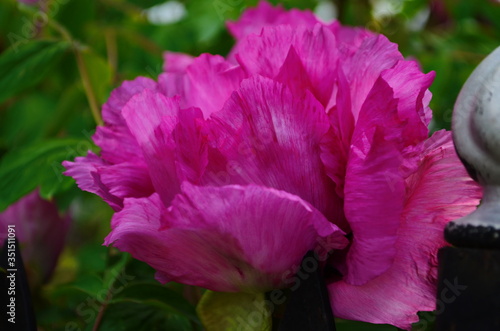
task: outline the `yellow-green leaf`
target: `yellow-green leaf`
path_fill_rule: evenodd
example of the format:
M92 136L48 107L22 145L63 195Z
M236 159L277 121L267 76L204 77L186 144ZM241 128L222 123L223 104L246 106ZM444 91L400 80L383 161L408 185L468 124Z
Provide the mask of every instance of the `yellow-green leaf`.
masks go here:
M271 314L267 305L263 294L233 293L215 292L207 290L200 301L197 307L197 312L206 330L207 331L218 331L222 330L229 331L271 331Z

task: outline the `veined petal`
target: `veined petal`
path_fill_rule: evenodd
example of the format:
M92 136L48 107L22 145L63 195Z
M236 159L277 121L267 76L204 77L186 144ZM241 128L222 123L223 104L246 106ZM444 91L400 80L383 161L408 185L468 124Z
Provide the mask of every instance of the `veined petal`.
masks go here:
M355 50L340 48L343 53L339 62L339 66L343 71L350 87L351 98L351 111L356 121L360 111L368 95L384 70L394 67L398 61L403 60L402 56L399 52L396 44L390 42L384 35L372 35L361 39L361 44Z
M125 162L132 160L143 161L144 159L142 151L135 138L131 133L127 126L125 124L122 126L98 126L95 133L92 138L95 144L101 148L100 155L107 162L114 164Z
M121 199L128 197L146 197L150 195L154 192L154 188L151 182L146 164L143 162L125 162L117 164L101 167L99 172L101 181L105 186L109 188L109 193Z
M85 191L93 193L100 196L105 201L116 211L121 210L123 206L123 201L118 197L110 193L110 188L103 183L100 177L100 169L108 165L105 162L91 151L89 151L86 157L79 157L75 158L75 162L65 161L62 164L67 170L62 174L73 177L76 181L79 188Z
M184 72L189 65L194 61L194 57L183 53L179 53L167 51L163 55L164 61L163 70L166 72Z
M227 102L221 111L213 114L208 124L210 128L213 147L209 152L209 162L203 183L210 185L222 185L229 183L245 185L251 183L274 188L300 196L326 215L331 221L337 224L342 222L342 206L339 197L335 195L334 184L325 173L320 157L320 142L329 131L328 119L321 104L309 93L302 97L296 96L284 85L266 78L258 76L242 82L241 87ZM227 182L219 182L219 174L224 174Z
M98 126L96 132L93 137L94 142L101 148L101 155L104 160L111 163L118 163L130 161L132 159L137 159L142 160L142 154L138 145L127 126L123 117L122 111L127 102L135 95L146 89L153 90L157 90L157 83L151 79L143 77L139 77L134 80L123 82L121 86L114 90L111 94L109 100L102 106L102 115L106 126Z
M316 248L326 250L342 248L348 243L341 231L327 220L309 204L288 193L252 185L248 186L198 187L185 182L182 187L182 193L176 196L167 212L156 194L146 199L126 199L124 209L113 218L113 231L106 239L106 244L114 243L119 249L130 252L134 257L146 262L158 270L160 278L200 286L219 291L261 291L284 286L286 278L282 274L292 275L303 256L308 250ZM318 247L326 242L328 247Z
M180 106L183 108L196 107L201 109L206 119L212 113L221 109L224 103L229 97L232 92L237 89L241 81L246 76L242 68L226 61L223 57L217 55L204 54L192 60L192 63L186 66L185 71L181 72L170 72L160 75L159 79L160 90L167 96L180 96Z
M394 91L394 97L398 99L398 116L401 121L406 121L405 134L401 137L405 139L404 146L414 145L418 144L427 138L429 133L428 126L432 115L429 107L429 103L431 95L428 89L433 81L435 75L434 72L423 74L415 61L399 61L395 66L382 72L381 76Z
M401 163L401 154L393 143L385 140L382 134L377 130L372 137L365 137L373 143L366 154L361 148L354 146L350 153L345 182L344 210L353 234L352 244L347 255L346 268L343 272L346 282L356 285L360 285L381 274L390 267L394 259L398 228L403 207L403 197L405 192L404 179L399 168ZM386 207L389 200L390 208Z
M154 188L159 194L166 206L179 191L181 182L186 179L196 183L204 171L207 161L207 151L205 126L201 111L194 108L179 110L178 98L168 98L159 93L146 90L131 99L124 108L123 115L132 133L141 147Z
M353 236L352 244L347 255L346 267L339 266L347 282L356 285L362 284L386 271L392 264L395 253L395 244L403 206L403 197L405 193L404 174L401 168L403 158L402 151L397 143L390 138L395 132L402 132L398 130L397 101L393 95L392 89L385 82L378 80L377 89L372 90L360 113L360 117L354 131L350 148L345 179L344 196L344 211L352 230ZM391 201L391 207L387 208L387 201Z
M123 108L132 97L146 89L153 90L153 91L157 89L157 83L152 79L144 77L139 77L131 81L126 81L119 87L112 92L109 99L102 107L102 114L104 122L108 125L115 126L124 126L125 122L121 113Z
M308 11L303 11L296 9L292 9L288 11L284 10L281 6L274 7L265 1L260 1L258 7L246 10L236 22L227 22L227 27L229 31L235 38L239 40L251 34L259 34L264 26L286 25L290 25L294 27L301 26L313 27L317 23L319 22L312 12Z
M310 29L303 26L295 27L287 26L267 27L263 29L260 35L251 35L242 42L239 48L239 52L236 57L241 65L248 73L261 75L271 78L276 78L281 72L291 70L297 66L303 67L310 83L304 86L309 89L322 104L327 107L333 95L338 58L338 51L334 35L329 29L319 24ZM279 80L286 84L295 84L297 80L284 81L282 73ZM293 47L296 56L290 57L290 52Z
M329 284L330 297L335 315L341 318L353 319L373 323L390 323L400 328L411 330L411 324L418 321L417 311L435 310L435 296L437 281L437 250L446 245L443 236L444 225L450 221L471 213L480 202L480 187L469 178L455 153L449 132L440 131L423 143L424 151L419 162L418 170L406 180L407 191L401 225L398 230L398 239L396 243L396 254L393 265L385 273L361 286L350 285L343 280Z
M159 93L148 90L144 90L143 92L133 97L126 105L123 110L123 115L129 128L136 139L143 152L146 164L147 164L153 185L166 205L172 200L174 195L179 191L180 182L177 173L175 162L175 142L173 138L172 133L177 123L176 117L179 110L178 102L176 98L167 98Z

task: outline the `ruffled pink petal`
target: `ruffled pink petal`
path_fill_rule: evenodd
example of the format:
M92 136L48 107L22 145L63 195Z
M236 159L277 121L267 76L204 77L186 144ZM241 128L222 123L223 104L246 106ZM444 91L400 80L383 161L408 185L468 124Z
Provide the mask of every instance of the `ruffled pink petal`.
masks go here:
M95 133L92 138L95 144L101 148L100 155L106 161L113 164L125 162L132 160L140 161L144 159L142 152L137 142L126 125L121 126L98 126Z
M394 97L398 99L398 116L400 120L407 122L404 137L405 141L404 146L415 145L428 138L428 127L432 113L429 107L431 94L428 90L435 76L434 72L423 74L420 70L418 64L414 61L400 61L392 68L384 71L381 76L394 91Z
M294 27L301 26L312 27L319 22L312 12L294 9L287 11L280 6L274 7L266 1L260 1L257 7L246 10L241 16L238 21L233 22L229 22L226 24L229 31L236 39L240 40L251 34L259 34L264 26L285 25L289 25Z
M180 96L180 106L183 108L196 107L202 109L205 118L209 117L211 113L220 110L225 102L233 91L238 88L240 83L246 76L241 67L229 63L222 57L218 55L203 54L196 58L186 67L184 72L164 73L159 78L161 91L167 96Z
M403 57L399 52L396 44L390 42L385 36L372 34L371 36L366 36L360 40L361 44L357 47L350 46L349 48L345 48L339 45L341 53L339 65L343 72L350 87L351 111L355 119L357 119L360 111L368 95L379 77L384 70L394 67Z
M200 179L207 163L208 151L205 124L201 111L194 108L179 110L178 98L168 98L161 94L150 90L146 90L131 99L123 109L123 115L127 124L142 150L149 174L155 190L167 206L175 195L179 192L180 184L183 180L189 180L195 183Z
M372 37L376 35L375 33L371 31L361 27L355 27L345 26L341 25L339 21L333 21L328 27L334 34L336 38L338 45L339 50L342 54L342 58L348 58L352 57L354 53L356 53L361 46L365 39Z
M139 77L134 80L123 82L121 86L114 90L107 102L103 105L102 112L103 119L106 125L97 127L96 133L93 137L94 142L101 148L101 155L104 160L111 163L118 163L130 161L132 159L143 160L141 150L131 133L126 124L122 114L122 109L131 98L136 94L146 89L153 90L157 90L157 83L151 79L143 77Z
M180 183L177 173L175 162L175 143L172 133L177 123L177 116L179 109L178 98L168 98L159 93L148 90L144 91L134 96L124 107L122 113L129 128L142 150L154 188L167 206L174 196L179 191Z
M344 274L346 282L357 285L362 284L386 271L392 263L395 255L395 243L397 239L397 231L403 206L403 198L405 189L401 171L399 171L401 154L393 143L385 141L380 131L376 131L373 137L365 137L371 140L372 145L366 153L359 146L353 145L346 174L345 187L344 210L353 234L352 244L347 255L346 270L342 270ZM386 205L390 201L390 208Z
M304 254L311 249L327 250L344 248L347 242L341 231L310 205L299 198L288 193L253 185L244 187L236 185L221 187L198 187L185 182L182 187L182 194L177 195L167 212L156 194L146 199L126 199L124 211L115 215L112 225L113 229L105 242L130 253L136 258L146 262L158 270L159 279L176 281L220 291L262 291L284 286L285 274L292 276Z
M455 154L450 133L442 131L434 134L429 140L422 143L424 150L420 157L418 170L405 181L407 192L396 244L396 254L393 265L387 272L361 286L352 285L343 280L329 284L330 297L335 316L374 323L390 323L400 328L411 330L411 324L418 321L417 312L435 310L435 301L437 266L437 250L447 244L443 238L443 230L447 222L461 217L473 211L479 203L481 189L469 177Z
M339 197L344 198L344 186L349 152L351 145L351 141L354 130L354 117L351 110L351 102L350 87L344 74L342 69L337 70L337 89L335 105L330 110L328 114L331 125L331 135L323 140L321 147L321 158L325 167L327 174L336 183L336 192Z
M401 129L405 123L399 120L397 110L397 102L390 87L380 79L364 104L354 131L348 158L344 191L344 208L346 217L349 221L353 235L352 245L349 250L345 267L339 267L342 271L347 282L356 285L360 285L388 270L393 261L395 253L395 244L403 206L403 197L405 193L404 174L400 168L402 163L403 156L398 144L391 138L394 133L402 133ZM391 201L391 207L387 208L387 201Z
M154 193L154 188L151 182L146 164L142 162L125 162L120 164L110 165L105 167L101 167L99 173L101 182L107 187L109 187L109 193L121 199L128 197L146 197Z
M179 53L167 51L163 55L164 61L163 70L166 72L177 72L181 73L185 71L188 66L194 61L194 57L183 53Z
M294 27L288 26L268 27L263 29L260 35L250 35L240 44L239 53L235 56L244 69L249 73L262 75L271 78L277 78L284 83L293 84L302 83L298 86L309 89L322 104L327 107L333 95L338 58L337 46L334 35L329 29L318 24L312 28L307 28L303 26ZM287 81L283 73L302 66L307 76L302 80L293 79ZM291 48L295 50L295 54L291 53Z
M193 64L188 67L186 72L189 80L191 89L186 97L186 107L196 107L201 108L206 119L212 113L220 110L233 91L237 89L240 83L246 76L243 70L238 66L233 65L227 62L223 57L216 55L203 54L194 60Z
M109 166L108 164L92 152L90 150L86 157L77 157L74 162L65 161L61 164L67 169L63 174L74 178L79 188L82 190L93 193L101 197L106 202L116 211L121 210L123 206L123 200L116 196L110 193L110 188L103 183L100 176L101 168Z
M103 120L107 125L116 126L124 126L125 124L123 117L121 113L123 108L130 99L136 94L146 89L153 90L153 91L157 89L157 84L154 80L144 77L139 77L131 81L126 81L119 87L112 92L107 102L103 105L102 112Z
M326 176L320 157L320 143L329 130L328 119L321 104L309 93L301 97L293 94L290 89L282 84L259 76L241 82L241 86L226 103L221 111L213 114L209 123L214 148L209 151L209 163L202 183L210 185L224 185L230 183L246 185L252 183L285 191L296 195L309 202L336 224L342 226L342 205L340 199L336 196L333 182Z
M176 143L175 157L176 161L177 173L182 180L187 180L192 183L198 183L202 176L208 163L208 129L201 110L197 108L182 109L178 115L178 123L173 133L173 137Z

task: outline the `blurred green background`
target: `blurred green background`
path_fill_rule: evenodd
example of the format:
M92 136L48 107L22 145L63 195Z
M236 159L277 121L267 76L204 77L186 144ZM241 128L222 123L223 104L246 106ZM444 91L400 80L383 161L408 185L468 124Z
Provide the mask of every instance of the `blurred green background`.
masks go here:
M61 212L69 212L73 217L72 229L54 276L50 282L34 290L37 318L41 330L96 330L96 325L102 330L200 330L201 326L193 308L201 294L200 289L172 284L163 287L153 280L154 271L143 263L130 259L128 255L102 246L103 239L109 231L110 208L96 196L79 190L72 179L62 176L61 161L84 155L90 149L97 150L91 140L96 124L94 113L107 99L111 90L119 85L121 81L139 76L157 77L162 67L162 52L168 50L197 55L205 52L226 55L234 41L225 29L225 21L237 18L244 9L258 2L247 0L195 0L170 2L171 17L160 23L151 7L166 3L161 0L48 0L38 7L20 4L14 0L1 0L0 8L0 211L39 186L43 197L56 200ZM310 9L325 18L337 17L343 24L362 26L384 34L392 41L398 43L403 56L417 59L425 72L436 71L436 78L432 86L434 118L431 129L449 128L454 101L462 85L475 66L490 52L500 44L500 5L498 1L478 0L331 0L312 1L288 0L281 2L283 6ZM396 328L339 320L338 330L394 330ZM434 316L426 313L414 330L430 330ZM123 286L120 291L109 290Z

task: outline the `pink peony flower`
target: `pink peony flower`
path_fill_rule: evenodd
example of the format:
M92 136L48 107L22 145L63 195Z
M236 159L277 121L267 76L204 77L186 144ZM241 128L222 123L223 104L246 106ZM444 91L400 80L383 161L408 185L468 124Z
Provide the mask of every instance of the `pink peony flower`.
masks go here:
M2 246L8 235L8 226L13 225L15 230L15 234L20 245L20 249L27 274L32 286L37 286L47 282L52 274L64 245L70 222L70 217L62 217L59 213L56 205L52 202L44 200L39 196L38 191L34 191L10 206L0 214L0 242Z
M442 234L445 223L472 211L479 202L479 188L468 177L455 154L449 132L441 131L428 138L431 112L428 106L431 95L428 89L435 74L422 74L416 62L406 61L387 38L362 29L318 22L310 12L288 11L261 2L257 8L246 11L238 22L230 23L228 28L238 41L228 58L206 54L193 58L182 54L166 53L164 70L157 82L143 77L125 83L114 91L103 109L104 126L97 129L94 140L101 149L100 157L92 153L65 164L66 174L75 178L80 188L99 195L116 211L106 245L112 244L155 267L159 281L175 281L221 291L263 291L289 284L286 278L308 250L333 250L331 264L343 274L340 279L330 280L331 301L336 316L376 323L389 323L405 329L418 320L416 312L435 308L436 251L445 244Z

